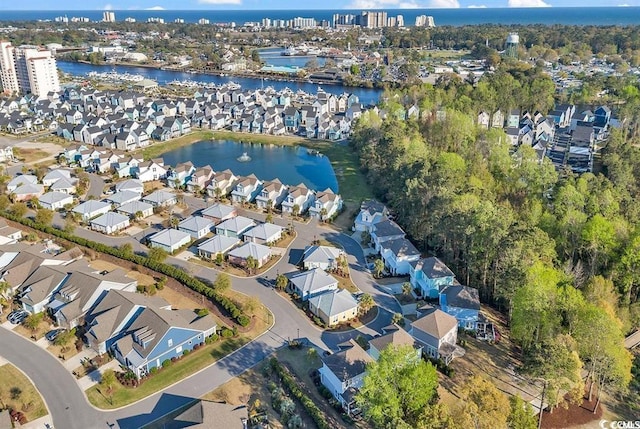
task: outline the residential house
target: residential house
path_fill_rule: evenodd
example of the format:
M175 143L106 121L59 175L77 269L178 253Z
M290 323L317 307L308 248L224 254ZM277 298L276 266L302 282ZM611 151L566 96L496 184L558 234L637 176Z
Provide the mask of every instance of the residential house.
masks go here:
M301 301L306 301L315 296L338 288L338 281L332 276L320 268L314 268L310 270L296 273L289 276L289 284L290 290L298 296Z
M405 238L405 233L400 226L399 226L393 221L389 219L385 219L373 225L371 232L371 238L375 248L375 250L382 253L382 244L387 241Z
M214 172L211 166L207 165L207 166L199 168L195 170L186 184L187 191L193 193L198 193L205 190L210 183L214 175Z
M116 208L126 204L140 200L141 196L140 194L134 191L120 191L122 192L117 192L105 198L105 201L109 202Z
M355 340L349 340L346 345L339 352L326 356L321 357L322 363L322 367L318 370L321 382L331 393L347 412L350 413L356 409L355 399L358 389L362 387L367 365L375 361Z
M77 192L77 188L76 184L78 180L74 178L68 179L65 178L58 180L49 187L49 191L58 192L69 194L74 194Z
M307 246L303 252L302 261L304 269L309 270L316 268L319 268L326 271L326 270L338 268L340 258L345 256L344 251L335 247L314 245L312 246Z
M411 263L410 276L410 282L412 286L420 296L431 298L437 298L441 290L446 286L454 284L455 275L438 257L430 257Z
M344 289L335 289L322 293L309 298L309 311L321 319L326 326L330 327L353 319L358 315L359 307L358 302L350 292Z
M254 174L248 175L250 176L239 177L231 194L233 203L248 203L254 201L261 191L263 182L257 178Z
M313 203L314 199L313 191L309 190L302 182L299 185L290 187L287 195L282 204L282 213L293 213L295 207L297 207L297 214L301 215L305 213Z
M259 244L251 242L246 242L241 246L235 248L228 252L228 261L235 265L246 267L248 258L253 257L257 262L257 268L261 267L268 262L272 255L271 250L269 247Z
M343 205L343 201L340 195L335 194L331 189L327 188L326 190L316 193L315 199L313 204L309 209L310 216L324 221L332 218L339 213Z
M257 225L252 219L241 216L237 216L228 219L216 225L216 234L236 238L242 238L243 234L251 228Z
M161 180L167 178L168 168L164 166L164 163L159 160L151 160L139 164L138 169L135 173L135 177L141 182L145 183L147 182Z
M491 123L491 127L494 128L502 128L504 127L505 119L504 114L499 110L497 110L492 116Z
M379 358L381 352L389 347L398 347L407 346L412 347L415 351L415 357L421 360L423 347L406 331L396 324L391 325L383 328L383 335L375 337L369 341L369 348L368 352L371 357L377 361Z
M81 216L82 220L87 221L94 218L104 214L111 210L111 205L109 202L93 200L88 200L73 208L72 211L79 214Z
M244 242L251 242L260 244L271 245L279 241L282 237L283 228L278 225L270 223L261 223L246 231L243 235Z
M161 190L157 190L143 198L142 201L150 204L155 207L166 207L174 205L177 203L177 198L175 194L171 192Z
M223 197L229 194L233 188L238 178L228 169L225 170L214 174L214 175L209 186L207 186L207 192L209 196L218 198Z
M282 184L278 178L271 181L264 181L260 194L256 198L256 204L259 209L267 210L268 209L274 208L280 205L286 196L287 192L286 186Z
M138 378L147 374L154 368L160 368L165 361L182 356L186 350L192 350L196 344L203 344L206 338L215 332L216 324L211 316L200 317L195 311L186 309L173 311L149 306L144 309L127 329L124 335L113 344L112 349L117 360L124 366L132 371Z
M53 295L62 285L65 280L68 276L68 268L64 266L57 266L41 265L34 270L24 281L19 287L16 294L23 309L32 314L40 313L45 310L45 305L50 301Z
M489 128L491 116L487 113L488 112L482 111L478 113L477 121L477 125L482 128L487 129Z
M74 200L72 196L68 194L60 192L49 192L39 197L39 203L43 208L51 210L58 210L63 208L69 204L73 204Z
M411 268L411 263L420 260L420 252L407 238L398 238L381 242L381 257L389 271L393 275L409 275Z
M169 187L174 188L180 188L186 185L186 183L190 180L191 176L196 170L193 164L189 161L178 164L175 168L171 169L171 170L167 176L167 183Z
M153 214L153 205L140 201L135 201L120 205L115 211L126 216L132 219L137 219L135 218L143 219L148 217Z
M217 224L231 218L235 217L238 213L237 208L232 206L219 203L215 203L215 204L201 211L201 215L206 218L212 220L214 224Z
M248 411L248 407L244 405L233 405L225 403L198 399L163 416L146 425L142 425L140 429L171 428L189 427L194 429L201 428L203 429L217 427L228 429L247 429L249 420Z
M475 330L479 318L480 304L479 295L477 289L466 286L456 284L454 285L446 286L441 291L439 295L439 304L442 311L456 318L460 327L469 330Z
M178 225L178 229L191 235L191 236L195 241L205 236L211 232L214 225L212 221L204 217L198 216L191 216L181 221Z
M70 180L71 178L71 171L64 169L55 169L48 172L42 179L42 183L45 187L49 187L55 183L59 180L63 179Z
M234 237L229 237L222 235L216 235L202 243L198 247L198 253L200 257L210 260L215 260L218 254L224 255L236 246L242 242L239 239Z
M53 300L46 305L57 325L71 329L82 324L82 320L85 314L98 303L107 291L114 289L135 292L138 281L125 276L124 270L117 269L111 272L96 273L76 270L71 273L65 281L63 285L53 296Z
M432 358L441 359L448 363L455 357L457 349L456 344L457 340L458 322L456 318L438 309L431 307L424 310L421 317L412 323L409 333L418 341L424 345L424 350L425 354Z
M18 187L28 185L37 185L38 181L37 177L33 175L23 174L17 176L8 182L7 187L7 192L10 193L14 192Z
M126 191L138 193L141 196L144 191L144 186L141 180L135 179L127 179L127 180L120 182L115 185L116 192L122 192Z
M372 232L373 228L373 225L387 218L389 213L387 207L383 204L375 200L366 200L361 204L360 211L357 216L354 223L354 231L365 231Z
M190 243L193 237L189 233L175 229L165 229L149 237L148 242L149 246L159 248L165 250L167 253L172 254L184 246Z
M122 230L128 228L130 224L130 218L127 216L119 213L113 212L108 212L90 221L90 225L91 229L107 234L112 234Z

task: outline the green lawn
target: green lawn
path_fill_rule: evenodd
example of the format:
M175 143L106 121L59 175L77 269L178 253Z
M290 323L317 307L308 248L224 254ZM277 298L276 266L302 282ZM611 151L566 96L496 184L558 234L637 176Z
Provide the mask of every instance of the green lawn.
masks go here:
M32 421L48 414L43 400L36 388L24 374L14 366L10 364L0 365L0 393L1 403L5 406L23 412L28 421Z
M142 154L145 160L156 158L167 152L186 146L199 141L210 140L214 137L212 131L198 130L184 136L164 142L154 143L141 151Z
M113 409L128 405L151 395L183 379L208 366L249 342L247 337L243 336L210 344L190 354L146 380L143 384L136 388L129 388L116 383L111 396L101 393L101 385L96 385L86 390L85 392L91 404L101 409Z

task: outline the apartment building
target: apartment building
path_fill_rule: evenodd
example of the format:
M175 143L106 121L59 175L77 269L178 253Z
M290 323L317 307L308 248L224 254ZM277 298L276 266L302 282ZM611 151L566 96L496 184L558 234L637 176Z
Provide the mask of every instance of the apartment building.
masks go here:
M10 42L0 42L0 81L5 92L18 93L32 93L41 98L46 96L48 92L58 92L60 88L56 61L49 50L41 50L32 46L13 47Z

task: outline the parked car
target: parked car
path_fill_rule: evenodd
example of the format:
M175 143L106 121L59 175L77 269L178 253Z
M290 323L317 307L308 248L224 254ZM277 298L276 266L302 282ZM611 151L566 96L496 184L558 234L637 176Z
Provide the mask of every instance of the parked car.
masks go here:
M49 341L53 342L58 336L66 330L67 329L61 328L57 328L50 331L45 334L45 338Z
M30 315L27 311L23 310L16 310L12 312L11 312L8 317L8 321L13 324L19 324Z

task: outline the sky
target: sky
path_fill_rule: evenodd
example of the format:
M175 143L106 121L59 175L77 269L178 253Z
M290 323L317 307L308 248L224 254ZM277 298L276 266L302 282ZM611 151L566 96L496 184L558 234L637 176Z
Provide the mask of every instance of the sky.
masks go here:
M640 6L640 0L326 0L304 4L291 0L128 0L64 0L55 2L50 0L22 0L18 3L5 0L0 0L0 10L99 10L176 9L180 10L195 9L209 9L213 10L228 9L253 9L262 10L285 9L398 9L421 8L457 8L490 7L577 7L598 6L603 7Z

